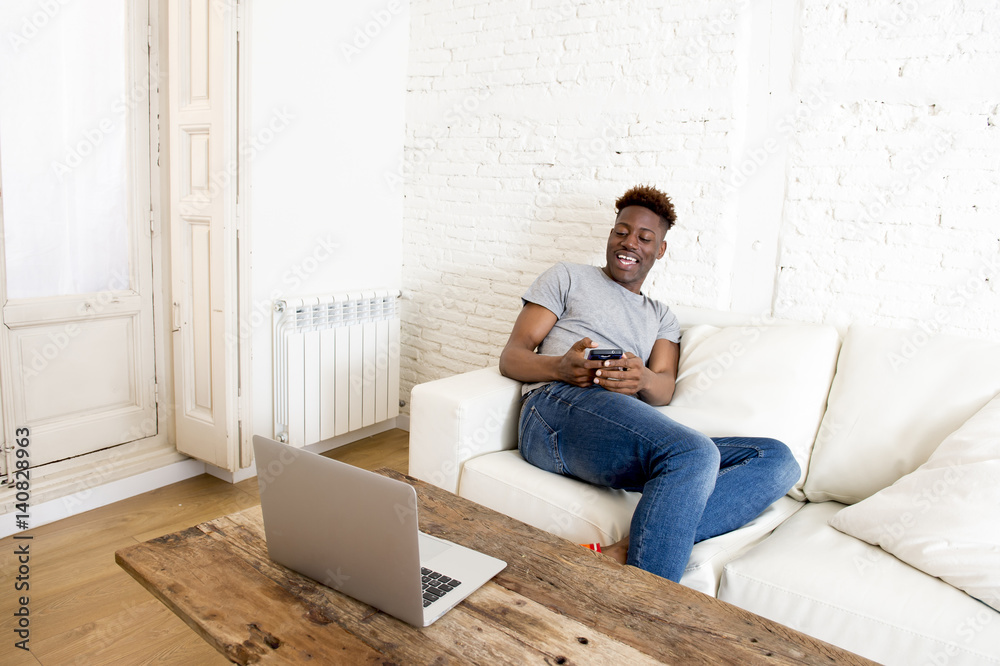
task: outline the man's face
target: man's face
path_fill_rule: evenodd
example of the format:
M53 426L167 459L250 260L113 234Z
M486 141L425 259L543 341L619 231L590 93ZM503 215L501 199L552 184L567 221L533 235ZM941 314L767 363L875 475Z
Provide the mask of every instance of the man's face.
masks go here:
M607 275L627 289L638 294L646 276L656 260L662 258L666 250L665 231L658 215L645 207L639 206L628 206L619 212L608 240L606 257L607 265L604 270Z

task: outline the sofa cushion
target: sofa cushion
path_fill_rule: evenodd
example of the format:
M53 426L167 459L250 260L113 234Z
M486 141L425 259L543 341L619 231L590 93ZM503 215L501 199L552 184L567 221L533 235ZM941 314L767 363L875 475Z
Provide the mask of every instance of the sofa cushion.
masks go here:
M829 404L813 450L804 489L809 501L835 500L851 505L886 487L924 463L941 442L1000 391L1000 347L998 343L942 335L930 336L923 332L852 326L845 338L829 398Z
M501 375L495 366L453 376L414 386L411 392L411 408L409 454L409 474L454 493L458 491L459 481L465 461L474 456L517 447L517 424L520 407L521 383Z
M878 548L833 529L826 522L845 505L831 502L807 505L775 530L768 540L726 565L719 591L719 598L828 642L888 665L937 664L1000 664L1000 614L965 593L902 562Z
M551 533L564 537L576 543L599 543L606 546L618 541L629 532L631 517L641 494L594 486L574 479L545 472L524 461L516 450L483 455L469 461L465 465L459 490L460 495ZM695 545L681 583L712 596L716 594L720 575L725 564L765 538L775 527L803 505L785 496L742 528Z
M821 325L744 326L719 327L700 325L686 330L682 337L678 378L674 396L670 404L659 409L672 418L711 436L759 436L776 438L788 445L799 464L803 474L790 495L797 499L804 498L801 488L813 443L822 419L839 352L840 338L835 328Z
M880 547L916 568L946 581L1000 611L1000 458L1000 397L997 397L948 437L923 465L891 486L835 514L829 523L835 528Z
M459 495L546 531L578 543L599 543L609 546L629 533L631 516L641 496L637 493L595 486L581 481L542 470L525 461L517 450L489 454L469 460L465 465L458 491Z

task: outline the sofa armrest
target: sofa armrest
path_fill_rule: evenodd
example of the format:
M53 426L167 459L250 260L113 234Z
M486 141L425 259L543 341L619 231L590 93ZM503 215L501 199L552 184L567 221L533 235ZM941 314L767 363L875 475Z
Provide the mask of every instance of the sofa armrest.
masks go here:
M457 493L463 465L468 460L477 456L517 447L517 427L520 409L521 383L501 375L496 366L424 383L413 387L411 394L409 452L409 474L451 492Z

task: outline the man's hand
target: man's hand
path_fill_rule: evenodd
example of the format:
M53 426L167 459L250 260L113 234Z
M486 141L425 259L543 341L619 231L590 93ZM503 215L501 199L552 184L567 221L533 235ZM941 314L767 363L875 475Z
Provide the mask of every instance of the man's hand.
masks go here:
M631 352L625 352L625 359L598 361L598 369L594 372L593 383L597 384L610 391L630 395L634 395L645 388L645 373L649 372L641 359Z
M625 359L600 362L605 366L595 371L594 383L610 391L635 396L652 405L664 405L670 402L674 392L679 356L679 344L663 339L655 341L648 368L642 360L629 352L625 352Z
M576 342L560 359L557 366L558 380L575 386L586 387L593 384L596 370L604 366L605 361L587 360L585 356L587 348L597 348L598 344L592 341L588 336Z
M503 375L522 382L562 381L575 386L591 386L595 384L612 391L636 396L652 405L664 405L670 402L678 369L679 345L666 339L656 339L647 367L633 353L627 352L624 359L605 361L584 359L585 349L600 346L588 337L578 341L563 356L547 356L536 354L535 350L557 322L556 315L542 306L527 302L516 320L510 337L500 357L499 369Z

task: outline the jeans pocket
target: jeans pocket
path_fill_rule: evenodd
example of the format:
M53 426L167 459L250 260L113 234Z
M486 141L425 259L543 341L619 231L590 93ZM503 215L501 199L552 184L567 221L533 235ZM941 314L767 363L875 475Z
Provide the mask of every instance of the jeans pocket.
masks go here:
M519 436L519 449L523 458L531 464L543 470L563 475L563 467L561 458L558 451L558 433L545 422L534 407L528 407L521 420Z

